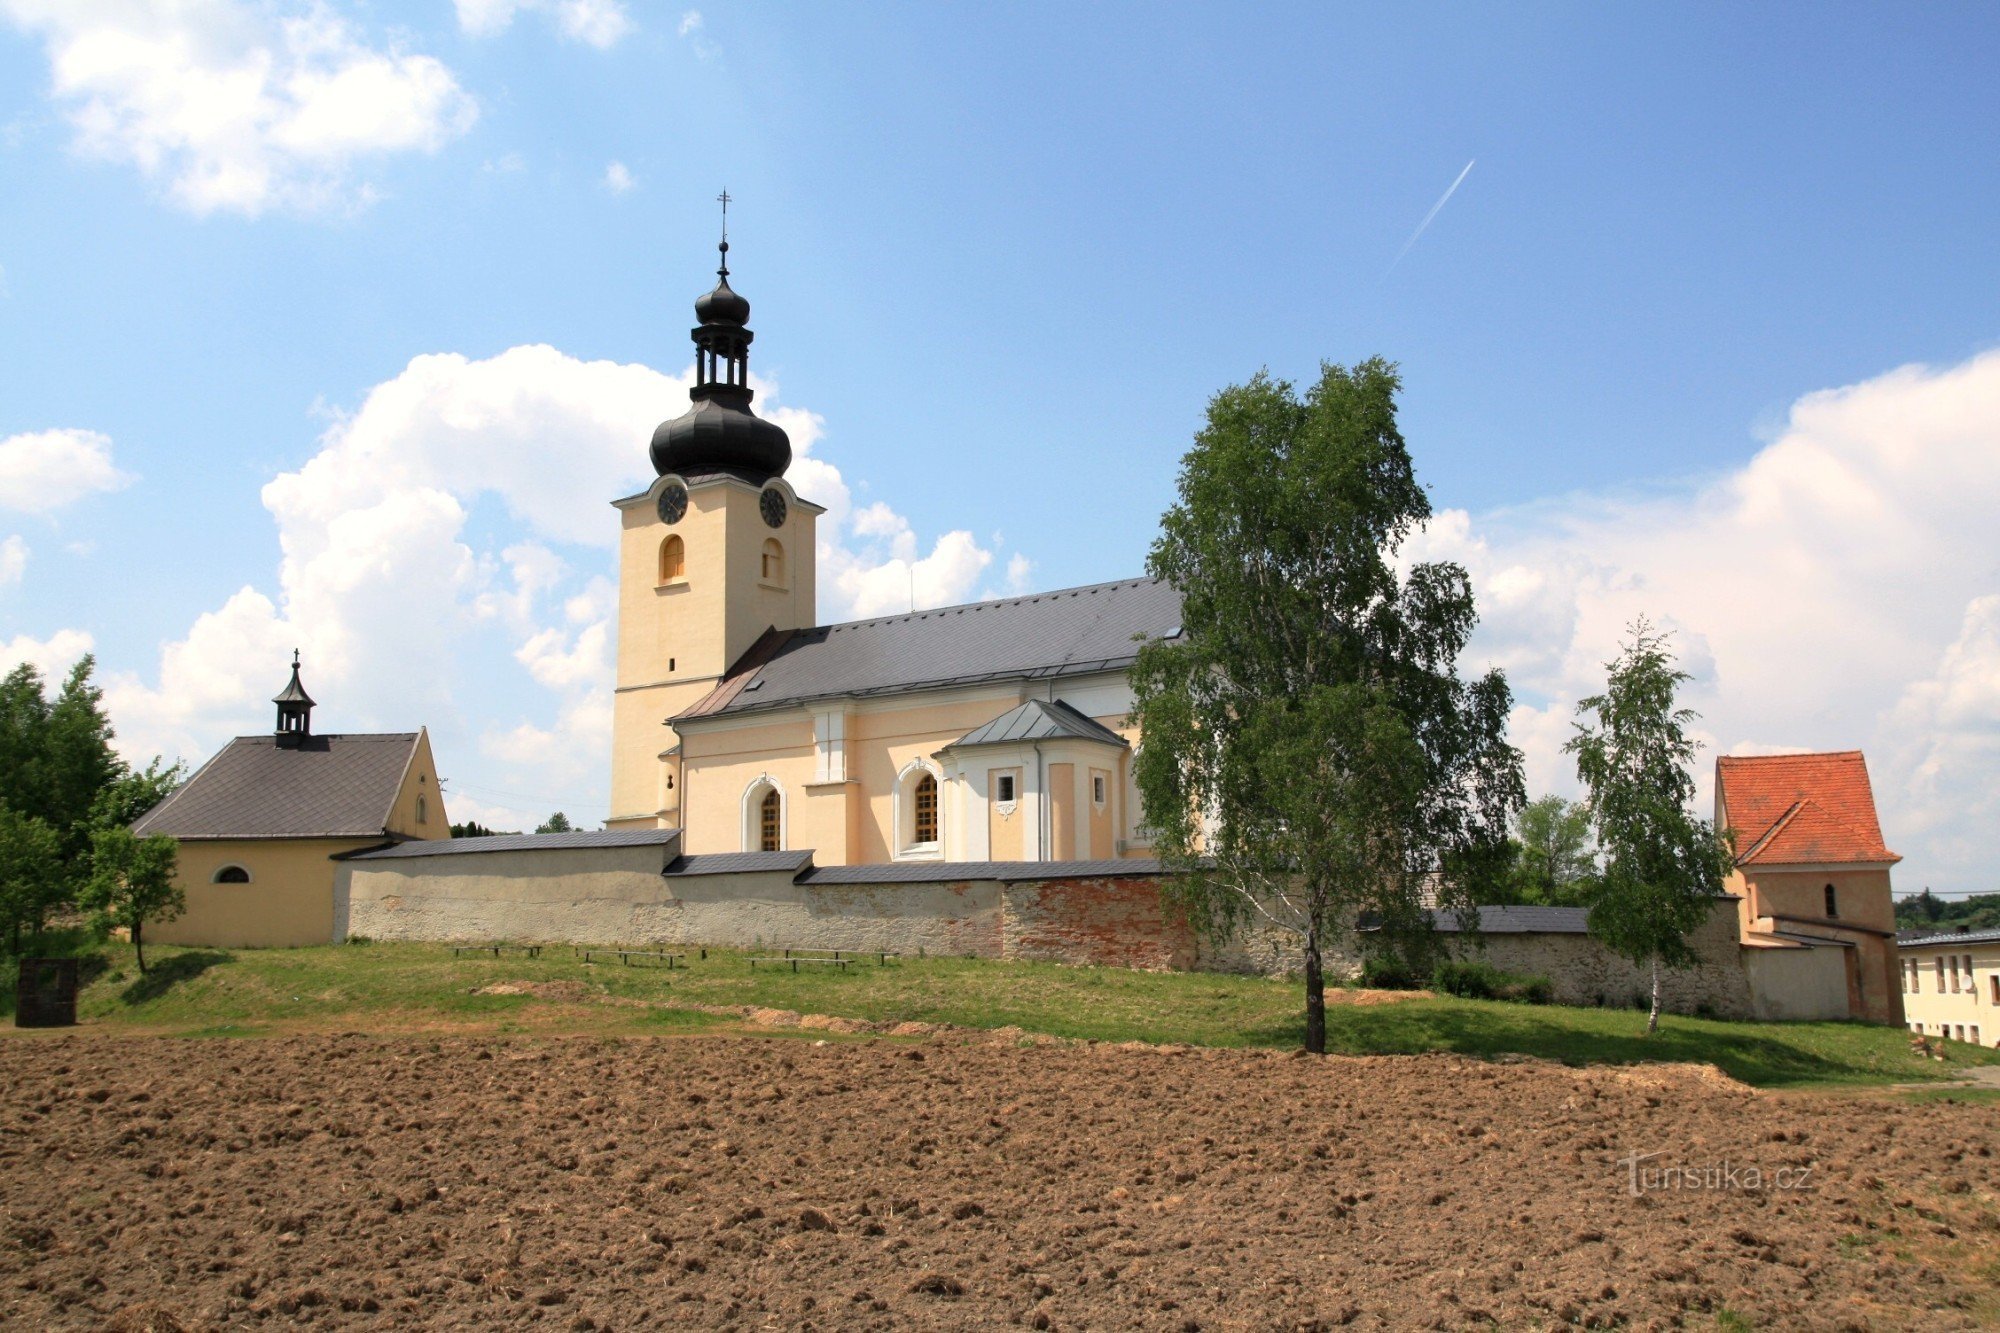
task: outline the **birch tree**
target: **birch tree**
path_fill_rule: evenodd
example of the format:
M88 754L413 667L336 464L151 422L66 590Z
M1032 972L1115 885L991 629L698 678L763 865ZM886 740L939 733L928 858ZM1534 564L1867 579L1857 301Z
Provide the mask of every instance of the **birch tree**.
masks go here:
M1524 800L1520 755L1504 740L1511 695L1500 671L1461 681L1456 664L1477 619L1468 574L1453 562L1395 564L1400 548L1431 514L1396 422L1397 371L1378 358L1350 368L1328 364L1305 396L1264 374L1217 394L1179 474L1177 502L1165 513L1147 568L1183 594L1181 634L1142 646L1132 672L1135 720L1145 735L1135 772L1157 853L1175 870L1164 891L1206 937L1220 942L1254 926L1292 943L1305 981L1306 1049L1325 1052L1324 953L1366 914L1378 924L1378 942L1427 957L1436 945L1429 907L1472 909L1477 881L1505 860L1508 818Z
M1609 665L1606 691L1578 702L1574 736L1565 746L1585 787L1602 857L1602 870L1589 915L1589 931L1621 956L1651 968L1651 994L1647 1033L1657 1031L1662 992L1661 969L1686 967L1695 960L1686 937L1708 918L1728 867L1728 852L1710 823L1690 811L1695 789L1691 768L1698 745L1686 732L1698 714L1675 703L1680 687L1692 678L1676 666L1668 637L1641 618L1630 627L1631 639Z

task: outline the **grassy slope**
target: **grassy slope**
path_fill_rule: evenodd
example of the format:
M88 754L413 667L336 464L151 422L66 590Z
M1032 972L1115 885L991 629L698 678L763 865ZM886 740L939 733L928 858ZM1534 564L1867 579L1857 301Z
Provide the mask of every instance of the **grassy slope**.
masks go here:
M284 950L152 949L153 971L141 979L128 946L113 944L80 997L80 1017L99 1030L205 1035L254 1034L296 1029L387 1031L462 1027L491 1031L640 1033L715 1030L730 1021L660 1004L748 1004L874 1020L915 1020L978 1027L1014 1026L1064 1037L1287 1048L1298 1045L1302 1029L1298 984L1259 978L937 958L800 974L750 967L744 954L715 952L685 971L580 963L567 948L551 948L542 959L454 957L447 946L381 944ZM1750 1024L1668 1017L1656 1037L1643 1036L1643 1015L1628 1011L1511 1005L1440 997L1370 1005L1336 1004L1329 1009L1329 1044L1347 1053L1518 1053L1570 1061L1683 1060L1709 1063L1760 1087L1913 1082L1950 1076L1968 1063L2000 1063L2000 1053L1954 1044L1948 1063L1915 1060L1903 1031L1855 1024ZM572 1002L473 992L495 981L583 982L591 998Z

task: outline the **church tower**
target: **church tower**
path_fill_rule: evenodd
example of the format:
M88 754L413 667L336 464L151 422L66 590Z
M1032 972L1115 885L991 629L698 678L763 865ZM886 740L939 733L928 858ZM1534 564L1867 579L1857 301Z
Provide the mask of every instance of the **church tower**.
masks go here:
M798 497L784 478L792 448L783 428L754 414L748 376L750 303L730 288L725 232L716 287L694 303L695 378L689 411L657 427L649 452L657 478L645 492L614 501L621 518L617 679L614 703L611 828L677 827L681 824L679 742L668 720L701 699L766 630L811 627L815 622L815 519L824 509Z

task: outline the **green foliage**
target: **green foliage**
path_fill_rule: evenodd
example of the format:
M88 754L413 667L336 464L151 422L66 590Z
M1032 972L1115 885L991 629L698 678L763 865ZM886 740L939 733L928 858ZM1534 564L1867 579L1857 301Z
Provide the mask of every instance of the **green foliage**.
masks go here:
M1610 665L1607 691L1578 703L1579 723L1565 749L1575 756L1578 774L1590 794L1590 808L1604 860L1600 885L1592 901L1588 928L1612 950L1636 962L1653 962L1653 1021L1658 1020L1659 966L1685 967L1695 960L1685 937L1708 918L1728 867L1728 851L1710 824L1689 813L1695 789L1690 769L1697 745L1685 732L1697 715L1675 704L1677 691L1691 677L1675 667L1667 636L1655 631L1642 617L1631 629L1632 639Z
M563 833L576 831L568 817L562 811L556 811L535 830L536 834Z
M163 768L157 758L143 773L132 772L111 748L113 731L102 707L102 691L91 681L95 661L87 655L73 667L51 697L38 670L24 663L0 679L0 840L6 843L0 859L0 924L8 946L18 952L23 928L39 933L45 921L77 899L90 872L93 834L101 828L128 823L164 796L181 779L180 765ZM53 872L47 856L48 838L54 838Z
M1898 929L1920 929L1942 933L1961 929L1975 931L2000 929L2000 894L1982 894L1955 901L1937 897L1927 888L1918 894L1898 900L1895 905L1895 919Z
M1391 955L1374 955L1364 959L1358 982L1364 988L1386 990L1420 990L1423 984L1420 975L1412 970L1403 958Z
M498 836L496 831L475 821L467 821L450 825L450 834L452 838L474 838ZM540 829L537 832L554 830Z
M1514 877L1520 903L1566 906L1586 906L1595 890L1598 869L1588 806L1550 794L1524 806L1516 819L1516 831L1521 850Z
M93 837L92 872L83 904L93 910L101 930L126 929L134 946L140 971L144 974L143 929L147 922L173 920L185 910L185 895L175 880L177 842L163 835L140 839L127 827L119 825L98 830Z
M40 672L24 663L0 682L0 804L39 819L57 832L65 858L74 861L88 852L90 832L89 813L97 794L125 771L110 744L113 732L101 706L101 691L90 681L95 659L86 655L68 674L52 699L46 696Z
M1498 671L1467 684L1455 665L1476 620L1469 578L1455 563L1418 563L1399 577L1391 558L1431 512L1396 424L1397 374L1388 363L1375 359L1348 369L1329 364L1304 398L1266 374L1217 394L1180 472L1177 498L1148 557L1148 570L1183 593L1182 635L1144 645L1133 668L1134 718L1146 737L1135 771L1158 854L1189 874L1173 879L1175 903L1205 935L1226 938L1253 921L1297 937L1306 973L1309 1049L1321 1049L1320 942L1349 930L1364 910L1382 923L1374 938L1426 970L1437 947L1424 896L1447 908L1472 902L1479 878L1499 866L1508 815L1522 803L1520 757L1504 739L1511 694Z
M90 807L89 822L93 832L99 829L129 826L166 799L186 779L186 766L177 761L168 766L158 755L141 771L122 766L120 774L97 792Z
M0 930L4 930L12 952L21 953L23 931L31 931L38 937L49 911L67 897L69 883L59 835L43 820L0 805Z
M1433 972L1429 988L1440 993L1466 998L1547 1004L1553 1001L1553 985L1549 978L1541 975L1509 973L1477 960L1452 960L1440 964Z

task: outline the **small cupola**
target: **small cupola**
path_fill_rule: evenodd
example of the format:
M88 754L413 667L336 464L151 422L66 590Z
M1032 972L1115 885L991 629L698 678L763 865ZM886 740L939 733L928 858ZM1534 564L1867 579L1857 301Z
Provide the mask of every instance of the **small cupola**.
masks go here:
M315 702L304 689L300 676L299 652L295 649L290 680L284 689L273 700L277 708L276 743L282 747L295 748L310 736L311 714Z

